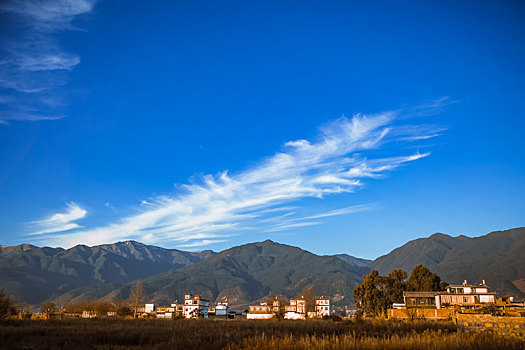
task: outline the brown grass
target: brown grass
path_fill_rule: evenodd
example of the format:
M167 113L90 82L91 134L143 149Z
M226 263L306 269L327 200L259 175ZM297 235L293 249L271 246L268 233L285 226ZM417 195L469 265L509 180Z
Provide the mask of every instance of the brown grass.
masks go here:
M488 347L492 349L525 349L524 339L467 333L457 333L454 325L448 322L416 321L394 321L366 320L359 322L346 321L342 322L320 321L279 321L213 320L125 320L97 319L93 320L73 319L68 320L26 321L5 321L0 323L0 348L17 349L137 349L142 348L155 349L349 349L476 349Z
M401 336L397 335L380 337L361 337L354 334L348 334L337 336L304 336L295 338L291 335L281 338L270 338L263 336L245 339L239 344L228 345L227 349L280 349L284 350L289 349L364 349L441 349L445 350L454 349L525 349L525 344L523 339L513 337L507 338L495 335L470 333L464 334L444 334L438 331L429 331L422 334L415 333Z

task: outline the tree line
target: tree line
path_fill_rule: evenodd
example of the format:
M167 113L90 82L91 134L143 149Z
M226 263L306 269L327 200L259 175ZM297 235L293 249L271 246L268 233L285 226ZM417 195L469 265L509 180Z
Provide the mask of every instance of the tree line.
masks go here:
M60 317L65 313L80 314L87 311L94 315L101 316L106 316L108 312L112 312L119 316L132 316L137 317L139 307L142 306L145 300L145 294L142 282L138 282L132 286L129 300L107 301L96 301L82 300L68 303L64 305L58 305L51 301L44 302L39 309L40 313L48 318L52 316ZM21 303L8 297L3 288L0 292L0 320L8 318L12 316L19 316L23 318L30 318L35 311L32 306Z
M403 303L403 291L444 291L449 284L445 282L441 282L441 278L424 266L420 264L414 268L409 278L406 271L399 269L392 270L387 276L380 276L377 270L373 270L367 275L363 276L364 281L356 287L353 291L354 300L357 307L358 315L364 315L376 317L385 315L388 308L391 308L393 303Z
M422 265L417 265L413 270L409 278L406 271L399 269L393 270L386 276L380 276L377 270L373 270L367 275L363 276L364 281L353 290L354 300L358 310L358 314L376 317L385 315L387 309L391 307L393 303L403 303L403 291L439 291L447 289L448 283L442 282L439 276ZM80 301L63 306L58 306L51 302L44 303L41 308L41 313L48 315L65 312L78 313L89 311L101 316L105 315L111 311L120 316L132 315L136 318L139 306L144 304L145 292L142 284L138 282L131 288L129 301ZM4 290L0 290L0 319L6 318L13 315L31 316L32 311L23 305L8 298ZM315 303L311 289L306 288L302 290L298 296L307 300L307 311L313 311ZM270 306L275 296L268 299Z

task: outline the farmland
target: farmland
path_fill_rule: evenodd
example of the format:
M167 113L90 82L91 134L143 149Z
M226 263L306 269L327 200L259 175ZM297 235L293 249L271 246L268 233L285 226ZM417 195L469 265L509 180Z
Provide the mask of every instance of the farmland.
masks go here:
M503 349L525 349L525 339L516 337L504 337L490 334L466 333L458 332L454 323L419 320L407 321L363 320L357 321L349 320L334 322L329 320L307 321L258 321L236 320L142 320L106 319L71 319L67 320L9 320L0 322L0 348L25 349L31 348L48 349L135 349L143 348L154 349L183 349L194 348L217 349L304 349L308 348L319 349L468 349L480 348Z

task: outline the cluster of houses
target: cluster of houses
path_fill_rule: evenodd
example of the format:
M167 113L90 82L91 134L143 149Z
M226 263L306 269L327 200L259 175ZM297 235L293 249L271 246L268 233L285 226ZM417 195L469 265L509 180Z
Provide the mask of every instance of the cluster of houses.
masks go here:
M316 297L311 308L308 301L308 300L303 297L296 299L292 299L289 301L289 305L282 305L282 302L276 298L271 304L265 302L255 305L250 305L247 315L247 319L270 319L284 312L284 319L291 319L320 318L331 315L330 299L323 297ZM310 312L309 309L313 309Z
M153 303L148 303L138 309L140 317L171 318L179 317L188 319L201 317L205 318L216 317L230 318L234 316L235 312L229 311L227 299L212 306L209 300L189 293L184 294L184 303L179 303L176 301L169 306L157 306ZM331 314L330 298L321 297L314 298L313 302L308 301L303 297L296 299L291 299L288 306L276 298L270 305L264 302L256 305L250 305L246 318L249 319L268 319L284 314L285 319L321 318Z
M468 284L466 279L461 285L449 285L445 291L409 291L403 292L404 303L393 303L392 309L388 310L388 316L401 318L405 317L422 316L429 318L446 318L459 311L466 313L475 313L482 312L491 307L496 310L501 310L508 314L516 313L518 317L524 308L524 303L515 303L512 297L505 297L496 299L496 293L490 291L484 279L480 285L476 285Z
M437 318L449 318L458 313L484 313L488 311L502 315L517 316L525 316L525 305L514 301L512 297L505 297L496 299L496 293L490 291L484 280L481 284L477 285L468 284L466 280L460 285L449 285L445 291L407 291L403 292L404 303L394 303L388 313L388 318L410 318L414 317ZM287 319L321 318L331 315L334 311L329 298L321 296L321 297L308 298L302 297L290 300L288 305L277 297L273 300L252 305L244 313L247 319L270 319L278 316ZM189 319L203 317L233 318L237 313L230 311L227 300L211 305L209 300L186 292L183 303L174 302L169 306L156 306L152 303L148 303L137 309L139 316L170 319L175 318L185 318ZM90 318L96 315L85 310L82 317ZM110 315L108 311L108 316L115 316L114 312Z
M496 293L488 292L488 287L483 279L482 285L469 285L465 279L463 285L449 285L446 291L430 291L408 292L403 293L405 303L393 304L393 309L405 309L408 307L429 307L439 309L451 306L469 306L473 307L485 304L495 303Z
M179 303L176 301L170 304L170 306L157 306L153 303L148 303L142 308L141 306L138 310L141 317L148 317L165 318L169 319L177 317L186 318L195 318L202 317L207 318L210 316L224 317L225 318L232 314L228 310L228 301L220 302L213 306L210 305L210 301L200 296L195 296L189 292L184 295L184 303Z

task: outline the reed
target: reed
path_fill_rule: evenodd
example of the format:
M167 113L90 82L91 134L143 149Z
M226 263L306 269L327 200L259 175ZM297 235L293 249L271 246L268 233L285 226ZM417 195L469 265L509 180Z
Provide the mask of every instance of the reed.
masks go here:
M277 321L225 320L137 320L115 319L65 319L63 320L10 320L0 322L0 348L17 349L37 348L42 349L136 349L144 348L155 349L287 349L470 349L489 347L493 349L525 349L524 339L483 334L467 333L458 333L454 324L450 322L417 320L413 321L388 320L334 321Z

